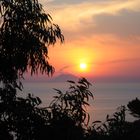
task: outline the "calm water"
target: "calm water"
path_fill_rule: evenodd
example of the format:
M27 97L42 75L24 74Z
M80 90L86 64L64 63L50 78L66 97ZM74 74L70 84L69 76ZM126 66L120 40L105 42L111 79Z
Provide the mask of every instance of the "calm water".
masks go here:
M90 107L87 108L88 112L89 112L91 117L91 121L100 120L104 121L107 114L111 115L112 113L116 111L116 108L122 105L127 105L127 103L131 100L136 98L137 96L140 100L140 83L95 83L90 89L90 91L92 91L94 96L94 100L91 100L90 103ZM34 95L38 96L42 99L43 103L43 105L47 106L49 104L56 92L52 89L54 88L61 89L59 90L66 91L67 88L68 90L68 84L64 83L60 83L36 82L26 82L24 83L25 91L29 93L33 93ZM131 121L132 119L133 121L133 117L129 115L127 115L127 120Z

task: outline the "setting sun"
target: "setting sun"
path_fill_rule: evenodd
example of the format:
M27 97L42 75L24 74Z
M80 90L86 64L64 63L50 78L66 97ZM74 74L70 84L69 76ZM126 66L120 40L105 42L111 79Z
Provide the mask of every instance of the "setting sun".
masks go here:
M83 70L85 70L87 68L87 64L83 63L80 64L80 69Z

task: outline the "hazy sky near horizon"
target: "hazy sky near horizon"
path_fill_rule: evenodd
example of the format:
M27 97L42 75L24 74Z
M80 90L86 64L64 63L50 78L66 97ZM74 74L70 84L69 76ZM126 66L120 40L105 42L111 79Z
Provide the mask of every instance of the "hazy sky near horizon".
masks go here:
M133 77L140 78L140 0L40 0L46 12L50 14L53 18L53 22L58 24L62 30L65 37L65 42L61 46L58 42L54 47L50 47L49 50L50 63L54 66L56 70L56 74L65 73L69 73L74 74L80 76L92 76L107 77L105 76L114 77ZM86 63L87 67L85 70L79 68L80 63Z

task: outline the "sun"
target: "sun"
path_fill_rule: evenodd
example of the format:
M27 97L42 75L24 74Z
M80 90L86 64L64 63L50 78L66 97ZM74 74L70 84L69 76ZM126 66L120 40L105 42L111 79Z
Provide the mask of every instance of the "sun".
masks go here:
M80 69L82 70L86 70L87 68L87 64L85 63L80 63Z

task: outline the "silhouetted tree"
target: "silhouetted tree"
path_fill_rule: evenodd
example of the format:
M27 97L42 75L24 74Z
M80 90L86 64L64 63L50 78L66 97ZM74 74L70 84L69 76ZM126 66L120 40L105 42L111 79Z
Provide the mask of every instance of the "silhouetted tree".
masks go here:
M140 118L140 100L137 98L129 102L127 106L129 109L131 113L134 117Z
M37 73L39 71L42 73L53 73L54 69L49 63L48 60L48 46L56 43L57 37L62 43L64 39L64 38L58 25L52 23L52 19L50 15L45 13L44 12L42 6L38 1L39 0L1 0L0 11L0 67L0 81L7 83L13 84L14 86L17 85L17 80L21 80L20 79L23 75L23 73L29 70L31 71L31 74Z
M13 136L17 140L44 140L42 139L54 140L58 139L65 140L80 140L84 139L85 135L85 130L88 124L89 116L85 108L88 104L89 98L93 98L93 94L89 91L89 87L90 83L86 79L82 78L77 83L73 81L69 81L71 84L68 90L64 94L62 91L55 89L59 95L53 97L55 98L48 107L41 108L40 105L42 102L39 97L34 97L31 93L25 98L16 96L12 99L11 96L7 96L0 100L0 126L2 130L0 133L0 137L4 139L13 139ZM9 86L0 91L3 96L8 95L15 95L16 90Z
M54 89L57 91L58 95L59 96L54 96L54 100L51 102L50 107L52 115L52 120L51 118L50 122L54 135L54 139L69 140L80 140L84 139L85 133L85 128L86 130L88 125L89 119L89 115L86 110L86 106L90 105L88 104L89 98L93 98L93 94L89 91L89 87L91 84L84 78L81 79L79 79L79 81L77 83L73 81L68 81L70 84L70 86L68 90L64 93L61 91L57 89Z
M122 107L118 108L118 111L115 112L111 118L109 115L107 115L106 120L106 121L102 123L101 121L97 121L93 122L92 126L89 130L89 133L90 135L88 139L89 140L97 139L98 140L113 140L122 139L125 134L126 134L128 130L125 128L127 123L126 124L125 117L125 112L126 110L124 106L120 106Z
M22 86L21 79L24 73L29 70L31 74L35 74L39 72L43 73L52 74L55 69L48 63L48 46L55 44L58 38L62 42L65 40L58 25L52 23L52 19L50 15L43 12L42 5L38 4L38 0L25 0L21 1L17 0L2 0L0 8L1 19L0 30L0 80L1 84L0 93L0 125L2 130L0 134L1 139L13 139L13 137L17 140L40 140L47 139L54 140L58 139L65 140L82 140L84 137L84 131L86 128L89 120L89 116L86 111L85 107L88 103L89 97L93 97L92 93L89 90L90 83L86 79L82 78L76 84L73 80L68 82L71 83L69 90L64 93L56 89L58 94L52 102L49 107L44 108L40 108L41 101L39 97L35 97L30 94L25 98L17 96L17 89L22 90Z
M36 0L1 0L0 3L0 128L0 139L13 139L14 134L17 140L19 139L22 140L35 139L36 133L38 134L41 127L46 129L46 121L47 115L45 110L39 108L38 106L41 100L37 97L33 97L29 94L26 98L22 98L17 96L17 89L22 91L22 86L21 79L26 71L30 71L32 75L39 72L44 73L51 74L54 72L54 68L49 64L48 59L48 46L56 43L57 39L63 42L64 38L58 25L52 23L52 19L50 15L45 13L43 9L41 4Z

